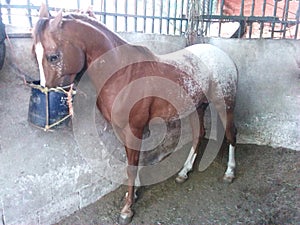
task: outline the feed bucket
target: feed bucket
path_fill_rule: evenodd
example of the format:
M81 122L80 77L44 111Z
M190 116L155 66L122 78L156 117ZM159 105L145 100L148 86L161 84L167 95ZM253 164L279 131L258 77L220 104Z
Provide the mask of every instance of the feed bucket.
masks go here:
M49 89L41 86L39 81L34 81L28 84L31 88L31 94L29 104L28 119L29 123L41 128L47 130L51 128L60 126L68 124L69 121L72 114L72 99L76 92L72 88L72 86L53 88ZM69 96L71 92L71 98Z

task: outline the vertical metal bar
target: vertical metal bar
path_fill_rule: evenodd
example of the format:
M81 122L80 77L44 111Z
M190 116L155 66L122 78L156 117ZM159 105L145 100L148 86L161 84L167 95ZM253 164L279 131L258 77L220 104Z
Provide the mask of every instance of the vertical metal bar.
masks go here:
M91 0L91 6L95 5L94 4L94 0Z
M273 20L275 21L272 22L271 37L272 38L274 38L274 34L275 26L276 23L275 20L277 12L277 7L278 1L274 1L275 5L274 3L273 15L274 19Z
M210 31L211 19L211 15L213 14L214 6L214 0L209 0L208 9L208 21L206 22L206 26L207 26L205 35L207 36L209 31Z
M205 15L208 19L210 15L210 1L212 0L207 0L209 1L203 1L206 2L205 7ZM203 18L203 20L205 25L205 33L203 33L206 37L207 35L208 29L209 23L210 22L206 20L205 22Z
M155 14L155 10L156 6L155 8L156 4L155 6L155 0L152 0L152 17L153 15L152 22L152 33L154 33L155 23L155 19L154 18Z
M33 25L32 20L31 9L30 4L30 0L27 0L27 4L28 10L27 8L28 12L29 25L32 29Z
M298 31L299 27L299 23L300 9L300 1L298 1L298 8L296 14L296 27L295 32L294 39L297 39Z
M243 16L244 14L244 0L241 1L240 12L240 16Z
M117 15L118 9L117 0L114 0L114 7L115 5L114 9L115 13L114 20L114 31L117 31L117 19L118 21Z
M7 6L7 10L8 20L9 24L12 24L11 14L10 1L8 1Z
M222 17L223 16L223 12L225 0L223 0L221 1L220 16ZM219 21L219 28L218 33L218 37L220 37L221 31L221 21Z
M102 5L103 9L102 7L103 15L103 23L106 24L106 11L107 13L106 6L106 0L102 0Z
M251 12L251 16L254 16L255 4L255 0L252 0ZM251 21L249 28L249 37L251 40L253 25L253 24Z
M167 4L168 2L167 7L168 7L167 14L167 18L168 18L166 22L167 22L167 32L166 30L167 34L169 34L170 22L170 18L169 20L170 16L170 9L171 5L170 4L170 0L168 0Z
M144 22L143 31L145 34L146 30L146 22L147 8L147 0L144 0L143 2L144 12L144 16L143 14L144 18Z
M160 7L160 21L159 32L161 35L162 31L162 24L163 10L163 0L161 0L160 3L161 4Z
M206 15L206 9L205 0L203 0L202 3L202 5L199 5L199 4L201 1L197 4L198 8L198 13L196 27L197 35L201 35L199 36L202 37L203 37L205 29L204 22L203 17L204 19L204 15ZM201 22L201 26L199 30L199 25ZM200 34L199 33L200 31Z
M77 8L79 11L80 7L80 0L77 0Z
M184 33L183 32L183 18L184 20L183 16L184 4L184 0L181 0L181 15L180 26L179 30L180 28L180 34Z
M177 15L178 6L178 2L179 1L175 0L175 4L174 15L174 22L173 29L174 27L173 32L174 36L176 34L176 30L177 20L176 21Z
M137 10L138 4L137 0L135 0L134 3L135 3L134 6L135 7L134 10L135 17L134 18L134 32L137 32Z
M244 0L242 0L240 10L240 16L243 17L244 15ZM242 29L241 25L242 23L241 24L242 21L241 20L239 21L240 25L238 32L238 37L241 37L241 33Z
M260 37L261 39L263 35L264 23L264 22L261 22L260 27ZM266 0L264 0L263 4L262 13L262 17L266 16L265 15L266 5Z
M289 4L289 0L285 0L284 14L283 21L284 22L283 27L283 38L286 38L286 31L288 20Z
M125 30L127 33L128 29L128 0L125 0L125 11L124 9L125 13L125 19L124 17L125 21Z

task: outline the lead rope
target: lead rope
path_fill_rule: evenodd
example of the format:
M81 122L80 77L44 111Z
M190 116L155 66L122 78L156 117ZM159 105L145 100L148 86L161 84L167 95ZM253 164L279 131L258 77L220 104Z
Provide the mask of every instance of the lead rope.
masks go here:
M49 128L50 130L49 125L49 105L48 94L48 90L49 89L45 88L45 93L46 103L45 108L46 106L46 124L44 129L46 132Z
M73 92L73 88L74 84L71 84L71 85L70 89L67 93L68 98L67 96L67 102L69 109L69 115L73 117L74 113L73 106L72 98Z

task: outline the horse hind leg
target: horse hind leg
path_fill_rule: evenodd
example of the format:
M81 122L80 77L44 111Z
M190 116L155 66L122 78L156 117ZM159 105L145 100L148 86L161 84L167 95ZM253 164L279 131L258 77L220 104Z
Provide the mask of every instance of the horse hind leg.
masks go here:
M131 140L130 135L128 136L125 135L129 133L129 126L124 129L125 137L125 141L126 145L125 146L128 164L127 166L128 184L128 191L125 196L125 204L121 211L119 218L119 224L129 224L131 221L133 217L134 213L132 209L132 207L136 198L135 184L136 176L137 178L139 159L140 151L142 135L143 133L143 129L131 129L133 134L138 138L136 139ZM134 145L134 148L130 147Z
M192 129L193 137L193 144L187 159L186 160L183 167L179 173L175 180L178 183L182 183L188 179L188 173L192 170L199 148L201 141L205 135L204 120L204 114L208 104L204 103L197 110L197 114L195 111L189 118ZM200 129L199 131L197 126L198 122L198 121L195 120L199 120Z
M229 155L227 164L227 168L223 177L223 180L226 182L231 183L235 177L235 170L236 166L235 157L236 135L237 133L236 128L234 122L234 114L232 104L225 101L226 109L216 106L219 115L223 125L225 129L225 134L227 142L229 145Z
M225 133L227 141L229 144L229 154L228 159L227 168L223 177L223 179L226 183L227 182L231 183L235 177L235 170L236 166L235 157L236 137L237 132L236 128L234 124L233 117L233 110L227 110L226 115L227 113L227 120Z
M139 154L139 152L135 150L126 147L126 151L128 158L127 175L128 173L128 191L125 196L125 204L121 211L119 219L119 224L129 224L131 221L134 214L132 207L134 203L135 197L135 186L134 188L135 181L137 174L137 169Z

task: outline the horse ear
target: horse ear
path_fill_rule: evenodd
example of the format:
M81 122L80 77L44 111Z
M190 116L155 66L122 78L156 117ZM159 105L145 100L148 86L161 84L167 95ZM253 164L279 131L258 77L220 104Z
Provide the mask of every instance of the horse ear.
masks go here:
M62 10L60 10L56 17L52 20L50 22L49 29L50 27L50 32L52 32L62 27L63 19Z
M47 5L43 2L42 2L39 12L39 17L42 18L48 18L50 17Z

